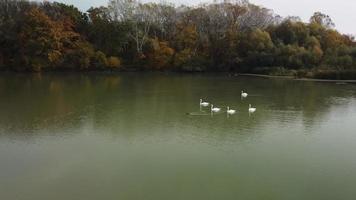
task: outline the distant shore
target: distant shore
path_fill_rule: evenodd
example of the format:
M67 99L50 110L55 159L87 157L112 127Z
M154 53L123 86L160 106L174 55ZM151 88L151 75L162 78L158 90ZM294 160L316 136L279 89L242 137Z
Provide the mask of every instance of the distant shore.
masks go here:
M146 70L133 67L126 68L107 70L67 70L51 70L38 72L32 71L24 71L4 70L0 70L0 74L8 72L9 73L18 73L22 74L41 73L69 73L67 72L74 73L124 73L129 72L133 73L150 72L173 73L200 74L205 74L203 73L209 74L213 73L220 74L228 74L231 76L245 76L265 78L287 79L291 80L304 81L325 82L346 83L356 83L356 79L343 79L340 75L336 75L340 79L326 78L328 77L322 78L313 78L315 74L307 76L298 74L288 73L283 74L283 73L275 75L266 74L258 73L247 73L216 71L217 72L211 71L183 71L177 70L179 71L173 70ZM331 73L327 71L321 71L318 73L330 73L333 77L337 73L341 73L333 71ZM346 72L340 72L347 74L347 70ZM354 70L349 73L354 73Z
M350 80L332 79L324 79L306 78L299 78L294 76L282 75L266 75L260 74L246 73L242 73L240 74L236 74L239 76L248 76L253 77L270 78L288 79L300 81L305 81L322 82L326 82L343 83L356 83L356 80Z

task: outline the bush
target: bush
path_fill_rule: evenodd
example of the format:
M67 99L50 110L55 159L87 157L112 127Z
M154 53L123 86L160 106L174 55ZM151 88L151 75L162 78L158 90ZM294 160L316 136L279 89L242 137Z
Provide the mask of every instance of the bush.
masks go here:
M303 78L307 77L308 71L306 70L298 70L296 73L296 78Z
M95 68L100 69L102 69L106 67L107 65L108 67L108 61L105 54L103 52L99 51L98 50L95 54L94 63L93 63L95 67Z
M111 69L118 69L121 65L121 60L117 57L111 56L113 57L109 57L107 60L107 67Z

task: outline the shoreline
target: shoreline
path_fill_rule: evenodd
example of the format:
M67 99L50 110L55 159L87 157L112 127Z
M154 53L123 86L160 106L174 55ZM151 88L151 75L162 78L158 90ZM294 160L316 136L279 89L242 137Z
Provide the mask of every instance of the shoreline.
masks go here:
M326 82L342 84L345 83L356 83L356 80L352 80L332 79L327 79L305 78L298 78L294 76L286 75L267 75L263 74L245 73L222 72L214 72L217 74L228 74L229 76L240 77L238 76L252 77L265 78L276 79L280 79L300 81L321 82ZM164 74L168 73L185 74L212 74L212 72L196 72L166 71L162 71L140 70L109 70L111 71L103 70L89 70L85 71L73 71L77 73L74 74L83 74L100 73L105 74L128 73L159 73ZM10 71L6 70L4 71L0 71L0 74L12 73L19 74L58 74L65 73L63 74L74 72L72 71L44 71L40 72Z
M280 75L282 76L270 75L257 74L245 73L240 73L242 74L238 74L238 76L248 76L252 77L269 78L286 79L290 80L301 81L319 82L323 82L338 83L356 83L356 80L349 80L331 79L322 79L304 78L297 78L293 76L286 76Z
M238 73L238 76L248 76L255 77L268 78L272 78L287 79L295 79L295 77L294 76L280 75L282 76L272 75L257 74L249 73Z

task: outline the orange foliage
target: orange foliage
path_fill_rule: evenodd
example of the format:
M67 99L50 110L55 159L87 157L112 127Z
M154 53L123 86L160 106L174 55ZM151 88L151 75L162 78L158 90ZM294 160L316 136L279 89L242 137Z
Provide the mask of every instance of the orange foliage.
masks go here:
M148 56L149 61L152 68L161 70L168 66L171 62L172 56L173 56L175 51L170 47L169 46L168 42L162 41L161 41L157 38L155 38L150 40L151 48L152 49Z

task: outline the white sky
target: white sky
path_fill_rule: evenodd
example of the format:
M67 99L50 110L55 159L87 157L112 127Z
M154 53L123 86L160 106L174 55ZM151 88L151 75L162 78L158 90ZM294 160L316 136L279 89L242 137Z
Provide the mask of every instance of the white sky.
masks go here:
M352 34L356 35L356 0L250 0L250 2L259 5L263 5L263 6L274 10L276 14L283 16L288 16L288 15L301 17L303 21L308 21L311 15L316 11L320 11L331 16L336 25L336 28L343 33ZM95 7L103 5L107 5L108 0L55 0L57 1L75 5L84 11L93 6ZM165 2L173 3L176 5L185 4L189 4L189 5L202 3L211 2L211 0L165 0ZM146 2L151 0L142 0ZM161 0L153 0L157 2Z

